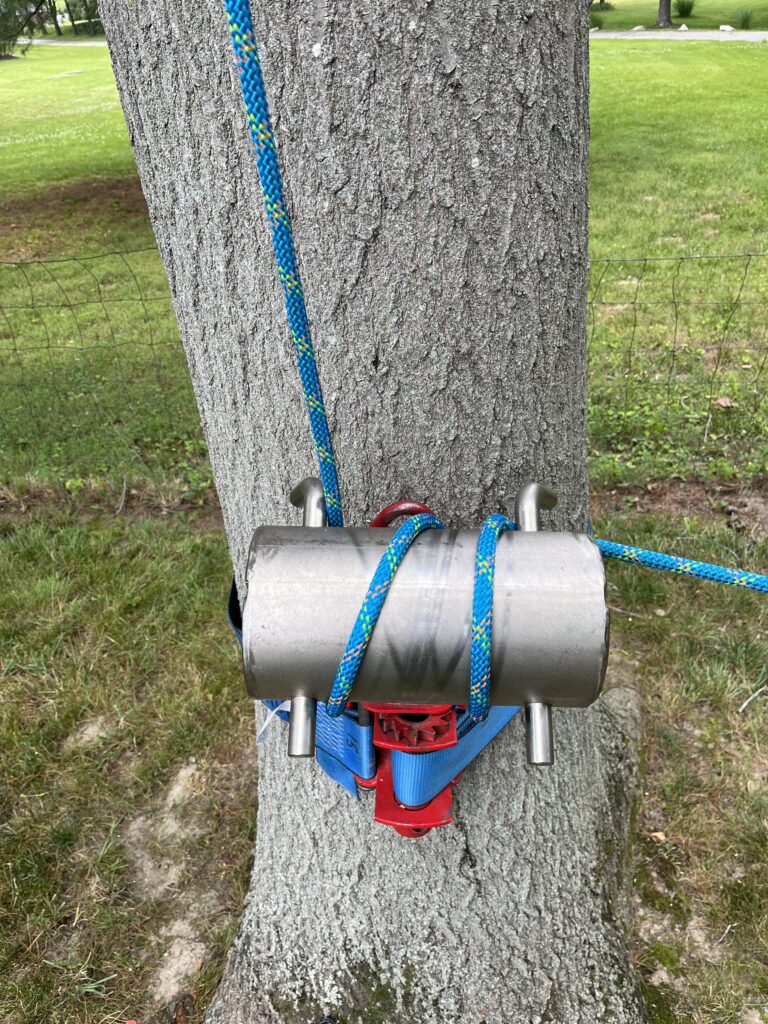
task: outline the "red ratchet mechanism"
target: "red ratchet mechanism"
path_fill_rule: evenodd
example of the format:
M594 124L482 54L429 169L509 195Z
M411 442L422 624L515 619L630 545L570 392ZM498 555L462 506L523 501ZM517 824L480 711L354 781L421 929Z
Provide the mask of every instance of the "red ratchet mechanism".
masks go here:
M393 703L363 703L362 707L373 717L373 744L378 749L376 777L372 780L357 779L361 787L376 790L374 818L376 822L393 827L399 834L408 837L421 837L432 829L452 822L452 791L460 776L454 779L428 803L419 807L408 807L399 802L395 794L392 770L392 751L402 751L411 754L423 754L457 745L456 708L451 705L405 705ZM399 518L422 514L434 514L426 505L411 501L399 501L387 505L370 523L371 528L388 527Z

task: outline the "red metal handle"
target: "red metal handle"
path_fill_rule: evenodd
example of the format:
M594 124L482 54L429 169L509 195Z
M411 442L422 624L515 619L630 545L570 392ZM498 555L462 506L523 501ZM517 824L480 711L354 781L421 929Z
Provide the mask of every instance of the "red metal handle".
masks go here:
M377 514L369 525L374 528L387 527L398 518L420 514L434 514L429 507L419 502L404 500L390 503Z

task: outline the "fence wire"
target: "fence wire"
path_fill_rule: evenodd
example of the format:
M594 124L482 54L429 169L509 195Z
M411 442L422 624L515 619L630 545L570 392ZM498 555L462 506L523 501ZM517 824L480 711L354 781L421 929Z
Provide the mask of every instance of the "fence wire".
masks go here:
M0 264L0 475L6 478L27 475L64 478L162 473L183 466L203 449L199 421L164 272L156 248L66 260L44 260Z
M593 260L590 271L588 333L590 364L590 438L593 475L607 479L631 480L670 474L755 477L768 471L768 396L766 392L766 363L768 359L768 254L743 254L718 257L684 257Z
M0 263L0 480L29 475L44 479L179 473L200 462L205 448L164 273L157 251L153 248L74 259ZM714 257L596 259L591 264L588 298L588 341L590 361L590 448L592 475L603 481L636 481L659 475L751 477L768 472L768 398L765 385L768 359L768 253Z

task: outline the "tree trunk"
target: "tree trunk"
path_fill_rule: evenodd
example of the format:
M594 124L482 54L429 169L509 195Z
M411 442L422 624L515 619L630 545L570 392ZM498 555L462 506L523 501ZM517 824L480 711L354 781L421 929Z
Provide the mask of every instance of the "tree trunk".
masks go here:
M79 33L78 27L77 27L74 14L69 0L65 0L65 7L71 23L73 31L73 35L78 35Z
M97 16L97 11L96 4L88 0L84 0L83 5L85 18L87 22L88 34L95 35L96 31L95 19Z
M47 0L45 5L48 12L48 15L52 22L57 36L62 36L62 31L58 19L58 14L55 0Z
M345 4L274 0L253 10L338 460L348 524L364 524L385 502L407 496L427 502L452 525L477 524L491 511L511 510L517 485L534 478L557 488L561 502L549 525L583 528L587 520L585 298L587 266L588 25L586 4L536 4L523 0ZM525 765L522 724L516 720L468 770L455 792L455 824L410 842L373 823L370 797L354 802L312 763L287 763L282 735L261 752L255 866L242 925L209 1017L209 1024L306 1023L331 1012L342 1021L452 1022L639 1022L644 1017L627 951L625 928L628 822L636 778L634 704L618 689L589 711L555 712L557 766L533 771ZM103 0L101 9L142 182L168 274L209 447L241 595L250 534L259 523L298 521L286 498L293 483L316 470L222 6L213 0L135 4Z
M671 11L671 0L659 0L658 19L657 17L656 27L663 28L672 28Z

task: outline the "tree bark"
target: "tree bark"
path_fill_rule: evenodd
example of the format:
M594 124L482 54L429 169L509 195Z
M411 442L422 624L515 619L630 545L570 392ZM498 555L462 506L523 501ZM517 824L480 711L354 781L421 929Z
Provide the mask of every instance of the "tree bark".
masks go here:
M533 478L557 488L561 501L548 525L583 528L587 520L585 304L587 264L588 21L586 4L532 4L525 0L345 4L272 0L253 11L337 455L348 524L364 524L385 502L406 496L425 501L452 525L476 524L491 511L511 510L517 485ZM633 702L617 689L588 711L556 712L557 765L546 771L526 767L521 722L515 721L469 769L456 790L455 824L411 842L373 823L370 797L355 802L311 764L288 764L281 735L261 752L255 865L243 921L208 1023L310 1022L329 1012L343 1021L456 1022L637 1022L645 1019L626 947L627 827L636 779L636 719ZM312 450L222 8L215 0L134 4L103 0L100 5L142 182L168 275L207 438L241 595L249 537L258 523L298 521L286 498L292 485L314 470Z
M659 7L656 27L663 28L672 28L671 11L671 0L659 0Z
M48 12L48 15L52 22L57 36L62 36L62 31L58 19L58 13L56 4L56 0L47 0L45 5Z
M79 31L77 27L74 14L69 0L65 0L65 7L69 16L73 31L73 35L78 35Z

